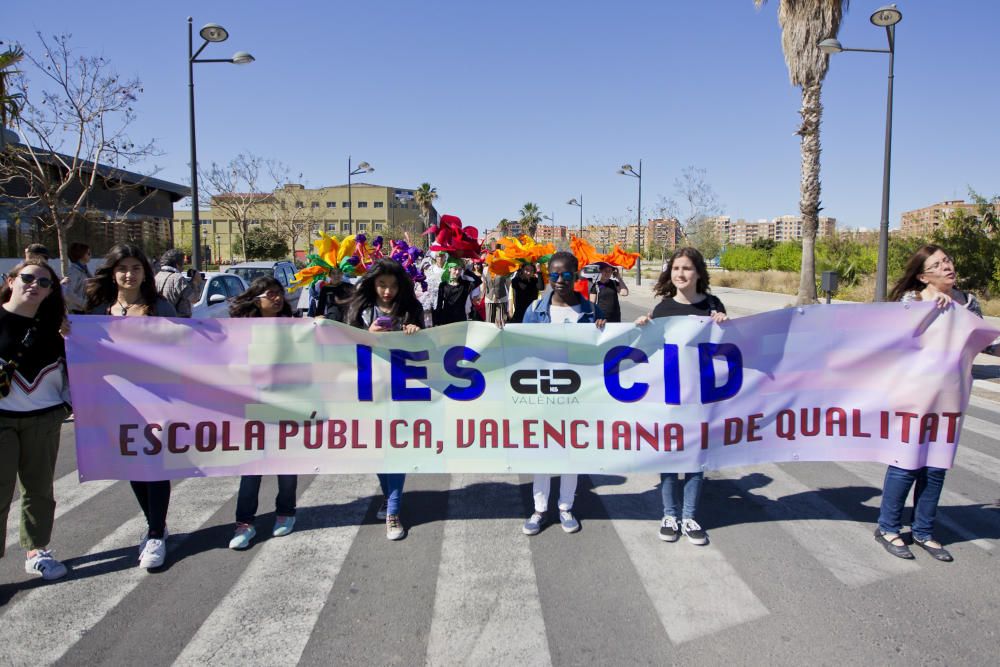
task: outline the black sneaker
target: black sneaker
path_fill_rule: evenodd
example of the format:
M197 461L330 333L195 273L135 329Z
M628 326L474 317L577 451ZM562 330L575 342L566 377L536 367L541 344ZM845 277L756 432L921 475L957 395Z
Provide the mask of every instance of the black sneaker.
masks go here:
M691 543L698 546L702 546L708 544L708 538L707 534L695 520L690 518L687 518L682 520L682 531Z
M666 542L674 542L678 540L680 535L680 529L676 517L672 516L664 516L659 529L659 538Z

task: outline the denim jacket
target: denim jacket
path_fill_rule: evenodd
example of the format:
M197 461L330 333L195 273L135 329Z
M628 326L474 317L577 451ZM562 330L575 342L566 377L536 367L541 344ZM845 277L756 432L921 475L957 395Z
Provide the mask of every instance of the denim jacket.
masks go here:
M551 301L553 293L549 291L536 301L532 305L526 312L522 323L551 323L551 317L550 313ZM606 318L598 306L587 300L581 297L580 304L582 311L578 323L593 323L597 320Z

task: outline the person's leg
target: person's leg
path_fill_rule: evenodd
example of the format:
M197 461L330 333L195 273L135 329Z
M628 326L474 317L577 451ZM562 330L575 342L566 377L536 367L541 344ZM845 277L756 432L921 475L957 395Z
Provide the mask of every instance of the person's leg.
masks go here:
M887 469L884 481L878 524L879 530L885 535L898 535L902 528L902 516L907 496L915 478L915 472L889 465Z
M704 476L702 471L685 473L683 492L683 496L682 519L695 519L697 508L701 493Z
M925 467L916 472L914 495L914 517L912 525L912 532L914 539L924 542L933 539L934 526L940 497L946 473L945 469L930 467Z
M574 503L576 489L578 482L578 474L564 474L560 476L560 491L558 504L558 508L562 511L571 511Z
M60 431L65 411L57 410L39 416L20 418L20 441L25 444L21 449L18 470L21 487L21 512L20 543L28 552L47 547L51 538L56 504L53 491L53 479L59 446Z
M164 539L166 527L166 519L170 500L171 484L168 480L147 482L148 505L149 509L147 519L149 528L148 535L149 539Z
M278 475L278 493L275 500L276 506L276 514L279 516L294 516L296 511L297 475Z
M385 480L385 485L384 487L387 499L387 513L389 516L398 515L400 511L402 493L405 481L405 473L393 473L391 474L384 474Z
M377 476L383 496L386 497L388 496L387 481L388 475L384 473L378 473Z
M676 495L675 491L678 480L678 473L666 472L660 473L661 487L661 495L664 517L672 517L679 519Z
M262 477L259 475L245 475L240 478L235 518L237 523L248 524L253 525L258 507L259 491Z
M131 481L130 484L132 490L146 519L148 525L150 520L149 517L149 511L148 488L149 482L141 481Z
M17 418L13 418L0 416L0 539L0 558L2 558L5 552L7 520L17 482L18 463L20 455L20 442L16 425Z
M548 509L549 496L551 484L551 475L534 475L533 480L533 488L534 510L538 513L545 513Z

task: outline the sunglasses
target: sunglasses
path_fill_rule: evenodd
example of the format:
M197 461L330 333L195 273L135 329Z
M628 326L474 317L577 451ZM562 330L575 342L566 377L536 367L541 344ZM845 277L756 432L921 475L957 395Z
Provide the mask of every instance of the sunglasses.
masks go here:
M560 278L564 282L573 282L576 277L576 273L569 271L565 271L560 273L551 273L549 277L550 282L553 283L559 282Z
M284 296L282 292L278 291L268 291L257 296L256 299L264 299L273 300Z
M47 277L39 277L32 274L20 273L19 276L24 284L29 285L36 282L42 288L49 288L53 285L53 281Z

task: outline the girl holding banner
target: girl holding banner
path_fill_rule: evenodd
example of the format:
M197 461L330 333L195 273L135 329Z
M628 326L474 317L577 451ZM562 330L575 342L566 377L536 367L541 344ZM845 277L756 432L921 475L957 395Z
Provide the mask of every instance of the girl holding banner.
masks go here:
M578 276L578 260L572 253L561 251L553 254L548 264L549 279L553 289L527 309L524 319L524 324L555 323L594 323L600 329L607 323L600 308L573 289ZM537 535L546 523L552 475L534 475L533 482L534 511L522 527L522 533L530 536ZM558 502L559 518L563 530L568 533L580 531L580 525L572 512L578 479L578 474L562 474L560 478L560 490Z
M0 558L4 554L8 513L18 479L21 485L20 543L27 550L25 568L27 573L48 580L61 579L67 572L66 567L53 557L47 548L54 523L55 503L53 491L53 479L59 446L61 424L67 414L64 401L66 386L65 347L60 331L65 315L65 306L58 277L44 261L32 259L15 266L8 274L0 291L0 363L0 464Z
M932 537L939 499L943 486L946 469L927 466L910 470L889 465L886 472L878 522L874 536L887 552L899 558L910 559L915 557L901 537L902 515L910 488L915 486L912 531L913 543L925 550L935 559L944 562L953 562L952 554ZM956 288L957 275L953 261L944 249L935 245L925 245L916 251L907 264L903 275L890 293L890 301L933 301L942 309L955 305L982 317L981 309L974 295Z
M158 295L151 266L141 249L131 244L118 244L111 248L103 264L88 283L86 310L88 314L134 317L154 316L177 317L174 306ZM171 489L169 480L148 482L130 481L131 487L147 520L147 531L139 541L139 566L147 569L161 567L165 561L167 534L166 521Z
M727 320L725 307L719 299L709 293L709 276L705 262L700 252L693 248L681 248L674 252L654 288L654 295L663 297L649 315L638 318L634 324L645 326L654 318L682 316L709 316L716 324ZM703 471L684 472L683 501L679 524L677 500L678 472L660 473L663 516L659 531L660 539L666 542L676 542L683 533L692 544L702 546L708 544L708 535L695 519L704 477Z
M411 335L421 330L424 324L423 308L416 296L413 282L402 265L392 259L381 259L374 262L358 286L356 294L348 310L347 323L352 326L374 332L401 331ZM386 535L389 540L399 540L405 536L405 529L400 520L401 497L405 479L405 473L379 473L378 477L384 498L377 514L378 518L386 520Z
M285 298L285 288L272 276L262 276L253 280L246 291L234 298L229 310L231 317L292 317L292 310ZM236 524L235 533L228 545L230 549L239 550L248 548L256 533L254 523L257 510L261 480L261 475L243 475L240 480L236 510ZM278 475L278 493L276 499L276 516L272 535L277 538L291 533L295 525L297 475Z

